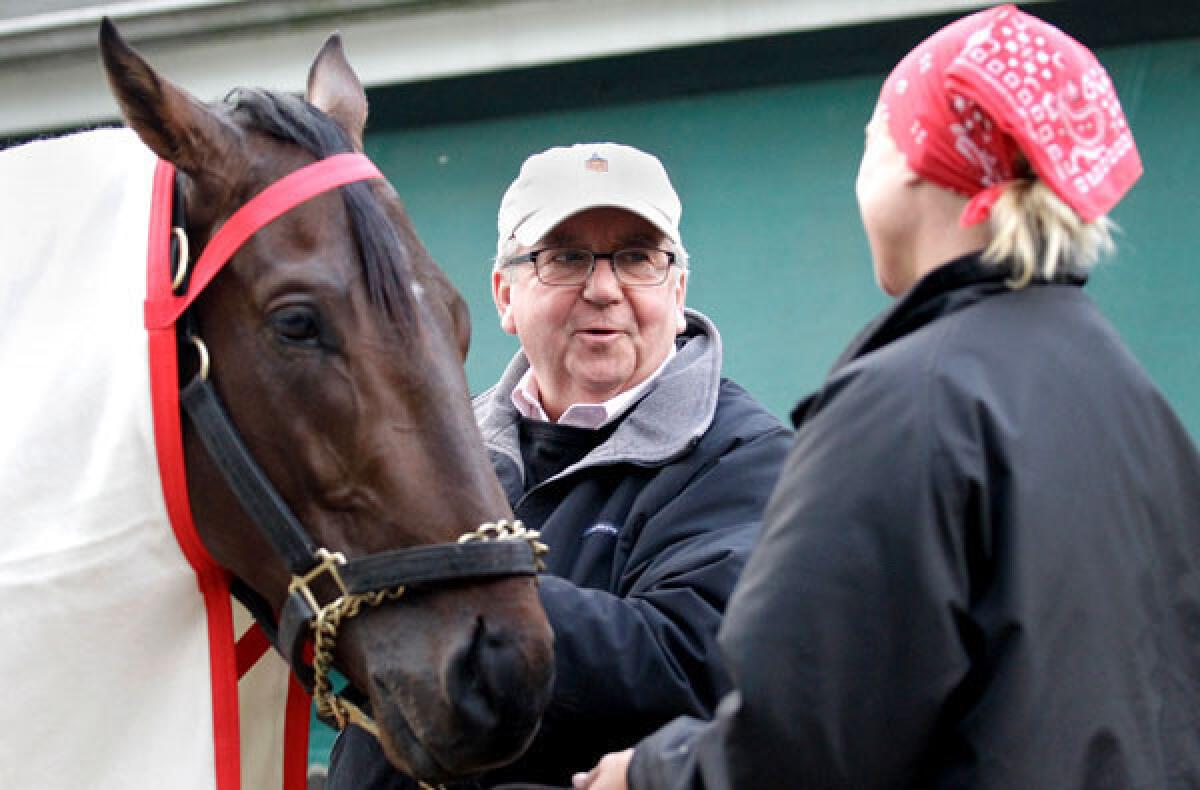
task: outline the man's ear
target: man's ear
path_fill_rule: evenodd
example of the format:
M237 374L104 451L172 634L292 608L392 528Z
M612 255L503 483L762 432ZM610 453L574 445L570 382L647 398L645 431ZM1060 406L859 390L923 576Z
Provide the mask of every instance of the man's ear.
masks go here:
M687 281L687 270L681 269L678 276L675 295L676 309L677 334L683 333L686 329L686 318L684 311Z
M501 328L507 333L516 335L516 326L511 301L512 287L508 273L503 270L495 270L492 274L492 289L493 299L498 312Z

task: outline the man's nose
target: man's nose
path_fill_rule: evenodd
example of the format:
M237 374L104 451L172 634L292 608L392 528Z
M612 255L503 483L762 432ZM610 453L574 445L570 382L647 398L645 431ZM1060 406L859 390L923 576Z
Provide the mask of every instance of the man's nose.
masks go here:
M615 301L620 299L622 292L621 287L616 275L615 262L612 255L595 255L592 269L584 285L584 298L593 301Z

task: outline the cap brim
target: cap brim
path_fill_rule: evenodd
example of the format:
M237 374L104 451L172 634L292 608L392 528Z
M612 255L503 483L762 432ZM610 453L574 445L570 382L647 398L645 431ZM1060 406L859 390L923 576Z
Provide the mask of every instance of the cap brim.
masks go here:
M580 212L595 208L615 208L628 211L641 217L652 224L676 245L681 245L678 231L661 212L648 202L589 196L588 199L572 204L554 206L553 210L546 209L536 212L528 217L514 229L513 236L519 244L525 247L531 247L562 222Z

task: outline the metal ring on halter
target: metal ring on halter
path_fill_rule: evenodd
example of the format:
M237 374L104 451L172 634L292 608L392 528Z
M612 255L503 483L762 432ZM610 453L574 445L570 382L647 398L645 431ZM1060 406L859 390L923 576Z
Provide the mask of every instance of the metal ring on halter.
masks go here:
M189 340L196 348L200 358L200 366L199 375L202 380L207 380L209 375L210 365L210 357L206 346L202 339L196 335L189 335Z
M175 266L175 272L171 287L173 292L177 291L183 283L186 278L189 261L189 250L186 232L182 227L174 226L172 229L173 236L177 242L179 252L178 259Z

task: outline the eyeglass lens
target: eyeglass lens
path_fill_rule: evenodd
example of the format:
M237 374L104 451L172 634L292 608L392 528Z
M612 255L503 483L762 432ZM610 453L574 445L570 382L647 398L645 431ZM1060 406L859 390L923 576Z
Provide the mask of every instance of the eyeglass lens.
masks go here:
M672 255L665 251L649 248L635 248L617 251L610 254L594 253L588 250L554 248L538 251L533 260L538 278L545 284L581 284L587 280L597 260L604 259L611 260L615 275L620 283L630 285L656 285L664 282L671 263Z

